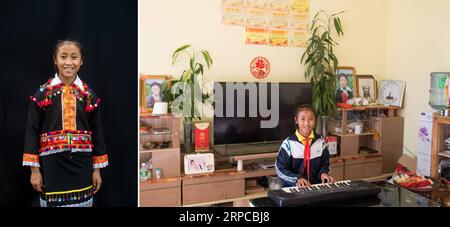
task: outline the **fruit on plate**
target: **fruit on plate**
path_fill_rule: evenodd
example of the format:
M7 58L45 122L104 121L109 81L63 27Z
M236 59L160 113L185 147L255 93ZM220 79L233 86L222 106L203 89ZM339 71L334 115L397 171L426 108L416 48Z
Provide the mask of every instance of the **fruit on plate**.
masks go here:
M425 187L433 184L433 182L429 179L424 178L426 177L414 175L415 176L409 176L405 174L402 174L395 176L393 180L394 182L395 183L400 185L404 187Z
M338 107L343 108L349 108L354 107L350 104L344 103L340 103L336 104Z
M140 128L140 132L146 132L150 129L152 128L148 126L141 126Z

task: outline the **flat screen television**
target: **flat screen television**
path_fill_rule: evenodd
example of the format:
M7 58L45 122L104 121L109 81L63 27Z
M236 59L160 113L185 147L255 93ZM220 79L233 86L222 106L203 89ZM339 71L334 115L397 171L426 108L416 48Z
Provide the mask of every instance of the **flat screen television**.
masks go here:
M215 82L214 111L214 146L223 145L257 143L279 142L285 139L295 131L294 113L296 106L304 104L312 104L312 83L251 83L251 86L248 83L239 83L247 87L256 87L258 98L256 102L256 106L249 101L249 96L254 100L255 93L248 90L242 91L242 85L239 89L226 89L226 86L231 84L236 88L236 83ZM275 127L263 128L261 126L262 121L268 122L272 116L267 117L267 112L262 114L259 110L260 107L269 110L273 113L278 103L278 123ZM260 96L266 91L267 97L266 103L261 103ZM279 98L272 100L272 97L276 91L276 85L278 85ZM242 116L242 106L245 106L245 116ZM238 117L238 106L241 110L241 114ZM254 115L255 107L258 111L256 116ZM251 115L249 110L253 110L253 118ZM216 89L218 85L222 89ZM237 91L241 89L241 93ZM237 100L241 100L240 104ZM241 103L245 100L244 104Z

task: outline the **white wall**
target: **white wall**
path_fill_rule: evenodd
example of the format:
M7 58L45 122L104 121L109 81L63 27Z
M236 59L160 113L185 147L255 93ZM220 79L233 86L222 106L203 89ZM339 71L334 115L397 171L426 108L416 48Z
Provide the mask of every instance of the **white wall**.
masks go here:
M418 118L421 111L433 111L428 104L431 72L442 71L450 72L450 1L446 0L433 0L429 1L415 0L392 0L388 2L388 34L386 68L386 79L396 79L406 81L406 89L404 101L404 107L401 114L405 117L405 132L404 137L405 147L415 155L418 151Z
M413 153L417 153L418 116L421 111L432 111L428 104L429 94L430 72L441 71L450 71L450 25L450 0L434 0L430 1L416 0L311 0L311 17L319 10L323 9L330 13L348 10L341 16L345 34L343 38L338 39L340 46L336 49L341 65L356 67L357 74L373 74L379 79L396 79L406 81L406 90L402 114L405 118L405 147ZM265 81L296 82L306 80L299 62L304 49L298 48L244 45L245 32L243 27L226 26L221 24L220 0L140 0L139 53L139 72L147 74L169 74L179 77L180 65L175 68L171 66L171 54L177 47L188 43L199 49L207 49L212 55L214 62L213 68L207 75L210 80L229 81L254 81L248 70L249 63L253 57L261 55L269 59L272 66L271 73Z
M206 73L206 79L210 81L256 81L249 71L250 61L257 56L263 56L269 59L271 66L271 73L266 79L257 81L277 82L300 82L307 81L304 77L304 70L299 61L305 49L288 47L275 47L245 44L245 27L221 25L221 0L139 0L139 72L143 74L156 75L171 75L176 78L180 78L180 73L186 64L179 63L173 68L171 64L172 53L175 49L185 44L191 44L197 49L205 49L209 51L214 61L212 70ZM386 71L387 39L387 0L310 0L310 18L312 19L316 12L323 10L331 14L345 10L348 11L340 16L342 21L345 36L336 40L341 44L335 49L341 66L355 66L357 74L371 74L378 78L384 77ZM204 108L204 111L211 113L210 108Z
M174 69L171 65L171 55L176 48L184 44L191 44L197 49L206 49L211 53L214 63L212 70L207 75L210 81L255 81L248 69L251 60L257 56L264 56L268 58L271 64L271 73L264 81L294 82L306 81L303 74L303 68L299 62L304 49L300 48L245 45L245 29L240 27L221 25L221 15L220 0L140 0L139 11L140 15L139 38L139 69L141 73L154 75L169 74L178 78L181 64L177 64ZM330 13L348 10L341 17L345 33L344 38L338 39L341 45L336 50L342 66L355 66L357 74L372 74L378 78L385 76L387 24L387 0L311 0L311 8L310 13L311 19L318 10L325 10Z

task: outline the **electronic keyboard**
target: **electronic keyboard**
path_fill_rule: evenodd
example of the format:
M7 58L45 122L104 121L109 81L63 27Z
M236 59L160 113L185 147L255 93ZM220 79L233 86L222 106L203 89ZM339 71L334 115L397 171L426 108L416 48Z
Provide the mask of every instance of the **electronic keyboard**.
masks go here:
M380 188L370 183L359 180L357 181L342 181L331 184L316 184L309 187L288 187L268 192L268 196L275 205L281 207L288 207L309 205L340 200L346 200L370 197L376 197L381 190Z

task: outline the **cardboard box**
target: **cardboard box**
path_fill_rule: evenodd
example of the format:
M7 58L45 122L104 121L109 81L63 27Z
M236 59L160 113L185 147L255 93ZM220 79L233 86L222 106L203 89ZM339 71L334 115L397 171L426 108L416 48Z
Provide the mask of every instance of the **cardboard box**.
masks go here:
M415 173L417 166L417 157L412 157L408 155L404 154L399 158L398 163L409 169L407 170L414 171Z

